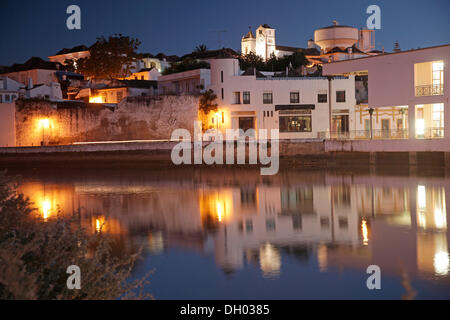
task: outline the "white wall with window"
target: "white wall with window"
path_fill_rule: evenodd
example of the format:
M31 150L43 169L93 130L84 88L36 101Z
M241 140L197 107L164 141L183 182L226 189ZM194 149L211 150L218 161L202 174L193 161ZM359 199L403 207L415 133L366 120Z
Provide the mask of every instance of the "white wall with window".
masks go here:
M219 125L219 129L224 130L228 128L236 129L251 126L255 129L279 129L281 139L319 138L319 133L329 131L329 102L331 101L332 109L341 112L345 112L349 119L349 125L354 126L355 86L354 77L339 77L333 80L331 98L329 98L329 81L326 77L276 78L260 78L253 75L245 76L240 75L239 62L235 59L212 59L211 64L211 89L216 93L219 112L223 112L225 118ZM345 100L341 98L336 103L336 91L344 92ZM240 104L236 104L238 92L241 98ZM254 121L248 119L250 112ZM246 118L239 121L239 117Z

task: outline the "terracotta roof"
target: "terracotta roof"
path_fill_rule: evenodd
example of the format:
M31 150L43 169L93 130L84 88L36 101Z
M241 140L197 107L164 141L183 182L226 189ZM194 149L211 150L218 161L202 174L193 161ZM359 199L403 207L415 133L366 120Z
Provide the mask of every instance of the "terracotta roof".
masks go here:
M254 39L255 37L251 30L249 30L247 34L244 36L242 37L245 39L250 39L248 38Z
M296 52L301 52L305 55L316 56L320 55L320 52L315 48L299 48L287 46L276 45L276 49L281 51Z
M38 57L32 57L24 63L22 64L15 64L9 67L7 67L1 72L6 73L22 71L37 69L56 70L57 70L62 66L58 63L54 62L46 61Z
M72 48L65 48L57 52L55 55L59 55L71 53L76 52L84 51L88 51L90 49L86 46L84 45L80 45Z

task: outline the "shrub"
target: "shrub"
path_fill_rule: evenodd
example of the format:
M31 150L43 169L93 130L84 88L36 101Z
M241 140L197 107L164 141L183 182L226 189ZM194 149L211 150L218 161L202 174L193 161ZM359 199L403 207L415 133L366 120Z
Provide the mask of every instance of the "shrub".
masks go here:
M130 274L139 254L137 253L125 257L112 255L112 238L102 232L91 234L81 227L79 218L74 217L63 217L60 213L55 217L44 221L32 207L30 201L16 191L16 183L0 172L0 299L106 299L129 298L136 299L151 298L151 295L145 295L142 290L147 283L148 273L144 278L131 282L126 281ZM67 279L70 275L65 272L70 265L76 265L80 267L81 273L81 290L68 290L66 283Z

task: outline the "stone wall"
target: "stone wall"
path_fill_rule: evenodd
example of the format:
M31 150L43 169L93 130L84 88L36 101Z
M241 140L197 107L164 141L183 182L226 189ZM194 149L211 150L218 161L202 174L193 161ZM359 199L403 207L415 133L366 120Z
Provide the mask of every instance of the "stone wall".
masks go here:
M15 107L14 103L0 103L0 147L13 147L16 145L15 140L15 132L14 128L15 124Z
M43 140L46 145L55 145L70 144L74 142L99 141L146 140L165 139L170 139L173 129L184 128L193 132L194 121L198 118L198 96L164 96L160 97L131 97L123 100L115 109L107 105L66 102L54 102L34 100L24 100L16 102L16 146L39 146Z

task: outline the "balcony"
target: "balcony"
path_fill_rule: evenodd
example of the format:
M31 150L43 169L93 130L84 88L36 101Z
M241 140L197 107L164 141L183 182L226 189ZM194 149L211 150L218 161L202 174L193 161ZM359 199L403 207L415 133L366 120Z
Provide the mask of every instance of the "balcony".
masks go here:
M418 96L428 96L439 95L443 95L443 84L433 85L429 84L431 85L423 85L417 86L415 87L416 91L415 95Z
M341 140L371 140L371 134L370 130L352 130L354 131L342 132L318 132L318 138L322 139ZM379 130L372 130L372 140L377 140L390 139L388 140L397 139L408 139L408 129Z

